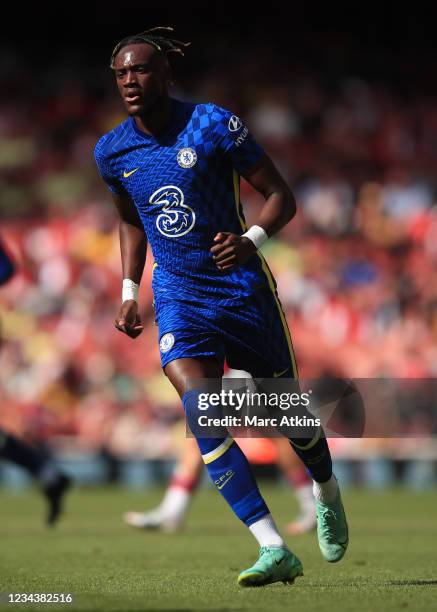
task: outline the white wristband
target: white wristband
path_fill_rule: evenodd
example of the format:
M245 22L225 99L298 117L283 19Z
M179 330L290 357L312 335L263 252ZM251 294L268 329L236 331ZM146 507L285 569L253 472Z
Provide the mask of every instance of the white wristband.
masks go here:
M131 300L138 302L138 297L139 285L130 279L123 279L122 290L122 302L126 301Z
M249 228L250 229L241 236L249 238L253 243L258 250L268 239L268 236L264 229L258 225L254 225Z

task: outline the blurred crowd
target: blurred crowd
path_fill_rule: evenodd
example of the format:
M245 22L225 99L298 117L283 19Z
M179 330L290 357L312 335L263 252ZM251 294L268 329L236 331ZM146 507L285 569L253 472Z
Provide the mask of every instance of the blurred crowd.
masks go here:
M290 327L301 376L424 378L437 376L437 100L430 95L402 96L388 85L346 77L331 86L320 73L291 69L286 61L252 50L250 55L241 54L230 68L184 76L183 62L179 64L174 97L212 101L241 115L292 186L298 201L298 216L275 238L266 243L264 253L278 283L279 293ZM0 424L35 441L52 437L82 449L106 449L117 456L168 457L175 453L180 441L182 410L160 367L150 285L151 255L140 293L145 332L134 342L115 330L113 321L120 304L121 272L116 216L107 190L96 173L92 150L99 136L125 118L107 68L89 68L85 78L68 78L68 64L57 66L34 86L26 65L10 55L6 70L15 71L18 93L25 73L28 95L0 98L0 174L1 234L16 260L19 273L0 293L3 344L0 354ZM248 224L255 223L262 201L246 183L242 185L242 199ZM421 423L412 419L409 433L420 431Z

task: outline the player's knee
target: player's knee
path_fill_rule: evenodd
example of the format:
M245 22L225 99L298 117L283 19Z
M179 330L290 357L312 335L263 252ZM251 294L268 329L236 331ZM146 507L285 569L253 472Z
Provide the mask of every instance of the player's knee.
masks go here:
M182 398L185 412L187 425L194 437L196 438L202 454L213 452L222 444L228 435L227 431L224 427L215 425L214 420L220 417L220 411L219 407L211 406L207 401L208 394L193 390L185 393Z

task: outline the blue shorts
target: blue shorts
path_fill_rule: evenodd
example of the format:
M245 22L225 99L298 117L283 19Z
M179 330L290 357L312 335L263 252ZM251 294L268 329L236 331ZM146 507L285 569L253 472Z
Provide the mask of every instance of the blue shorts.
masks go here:
M269 288L263 288L248 296L242 305L225 306L206 300L202 303L176 298L169 299L161 295L155 298L156 321L159 329L159 345L162 365L163 369L171 361L182 358L214 357L222 366L225 358L229 367L247 371L254 377L274 377L278 376L297 377L297 372L289 330L276 292Z

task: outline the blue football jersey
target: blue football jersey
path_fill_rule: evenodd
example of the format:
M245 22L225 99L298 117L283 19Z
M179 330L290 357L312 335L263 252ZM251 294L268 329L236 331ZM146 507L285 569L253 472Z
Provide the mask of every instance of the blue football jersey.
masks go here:
M232 271L222 272L216 267L210 252L215 235L221 231L242 234L246 228L239 193L239 176L254 168L264 153L241 120L230 112L213 104L186 103L172 99L172 111L171 120L165 130L156 138L138 129L133 118L129 118L99 140L95 149L95 158L101 175L113 193L130 195L139 213L156 263L153 278L154 293L177 294L178 298L190 299L209 298L232 303L268 284L259 256L255 255L245 264Z

